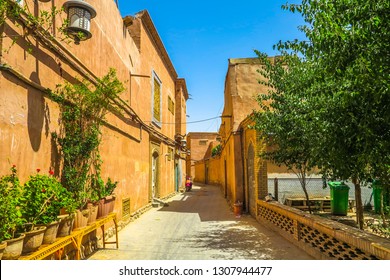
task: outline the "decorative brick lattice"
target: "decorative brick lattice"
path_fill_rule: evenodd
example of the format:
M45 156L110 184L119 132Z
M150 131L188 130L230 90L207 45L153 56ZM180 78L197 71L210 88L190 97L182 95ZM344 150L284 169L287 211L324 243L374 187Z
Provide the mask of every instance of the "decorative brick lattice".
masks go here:
M258 210L258 216L270 222L284 231L292 235L294 235L294 222L293 220L289 218L270 209L263 207L259 207Z
M319 250L324 254L332 258L343 260L376 260L377 258L371 255L368 255L359 249L360 248L355 247L331 237L326 234L322 233L317 230L305 225L300 224L300 240Z
M262 206L258 204L258 217L267 221L282 230L286 233L291 234L294 239L300 242L304 243L321 252L322 254L330 259L349 260L378 260L376 256L369 254L354 246L346 243L324 233L310 226L304 224L266 207Z

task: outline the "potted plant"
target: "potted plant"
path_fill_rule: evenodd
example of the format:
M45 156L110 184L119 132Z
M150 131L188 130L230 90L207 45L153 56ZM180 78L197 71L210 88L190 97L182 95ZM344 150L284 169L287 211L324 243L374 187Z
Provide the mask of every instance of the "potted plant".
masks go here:
M233 210L236 217L241 217L242 213L243 203L241 201L237 200L236 203L233 204Z
M115 196L113 192L117 186L118 182L117 181L113 182L110 177L105 184L103 180L99 175L95 175L97 176L92 177L91 184L91 188L92 192L91 197L93 197L97 200L99 204L97 218L104 217L113 211L115 203Z
M21 206L22 216L27 222L24 230L27 236L35 236L24 240L26 246L29 242L32 247L31 249L24 248L25 251L29 251L37 249L42 243L51 243L55 241L59 224L58 216L62 208L68 208L72 206L72 194L66 190L54 176L54 172L50 169L48 174L40 174L40 169L37 169L37 174L30 176L29 180L24 184L23 188ZM43 231L42 238L38 235ZM40 245L40 239L43 239Z
M14 164L11 168L11 175L6 175L0 178L0 244L2 244L0 247L4 247L2 258L3 259L18 259L22 252L24 234L17 234L16 230L23 222L23 221L19 205L21 194L21 189L19 180L17 174L16 166ZM6 244L6 247L3 246Z

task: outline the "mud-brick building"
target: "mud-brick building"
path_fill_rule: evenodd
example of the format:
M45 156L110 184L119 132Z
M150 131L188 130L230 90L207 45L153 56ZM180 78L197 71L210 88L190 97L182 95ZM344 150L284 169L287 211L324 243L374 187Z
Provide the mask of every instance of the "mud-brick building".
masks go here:
M103 128L100 152L102 161L101 172L103 180L109 178L119 182L115 192L117 196L115 208L119 219L124 219L149 205L154 198L163 198L175 192L182 183L185 172L185 155L179 135L186 135L185 115L188 96L185 79L179 77L148 12L143 11L135 15L122 18L115 1L89 0L85 1L97 13L92 15L89 22L90 34L81 38L80 42L69 41L59 30L67 17L66 0L41 1L25 0L18 3L24 9L17 18L7 18L0 28L0 176L8 173L12 164L17 166L19 177L23 183L38 167L42 170L54 169L56 177L61 175L61 161L51 134L59 131L61 122L60 106L47 93L66 83L74 83L76 79L85 80L92 84L108 73L110 68L114 68L120 81L124 84L125 88L120 97L124 110L123 116L110 111ZM54 7L58 10L65 6L65 10L50 18L45 26L33 26L26 24L28 13L38 16Z
M262 160L259 156L260 151L265 148L258 138L256 131L250 128L252 123L250 116L254 110L258 110L259 107L255 97L260 94L266 94L268 90L266 86L257 82L262 78L258 71L261 66L260 62L258 58L240 58L238 59L229 59L228 64L228 68L225 81L224 98L224 107L222 115L222 119L218 134L218 138L221 146L221 152L219 156L212 158L206 158L195 163L195 173L198 179L204 182L214 183L220 185L223 193L227 200L232 204L238 201L243 202L246 211L255 216L256 210L256 203L257 199L263 199L268 193L268 173L282 173L286 172L286 168L279 168L271 163ZM201 179L197 174L206 174Z
M187 175L192 177L195 182L208 183L204 178L210 178L207 173L209 169L204 169L201 173L199 170L197 174L195 171L195 163L211 157L211 152L213 148L219 144L218 140L218 133L214 132L189 132L187 135L187 145L190 152L187 156L187 162L186 171Z

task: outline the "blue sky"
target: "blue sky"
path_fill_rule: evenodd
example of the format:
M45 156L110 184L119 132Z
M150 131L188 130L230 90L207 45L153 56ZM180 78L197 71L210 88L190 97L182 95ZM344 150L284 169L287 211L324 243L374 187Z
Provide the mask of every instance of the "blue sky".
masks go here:
M129 0L119 0L119 6L122 16L133 15L142 10L148 10L168 53L179 76L186 79L187 87L191 98L187 103L187 132L216 132L220 124L219 118L208 121L203 120L213 118L221 115L224 103L223 96L225 79L229 58L238 58L255 57L254 49L270 54L271 56L278 53L272 47L280 40L284 41L303 38L303 34L296 28L303 23L301 16L281 9L281 7L288 0L257 0L223 1L201 0L195 1Z

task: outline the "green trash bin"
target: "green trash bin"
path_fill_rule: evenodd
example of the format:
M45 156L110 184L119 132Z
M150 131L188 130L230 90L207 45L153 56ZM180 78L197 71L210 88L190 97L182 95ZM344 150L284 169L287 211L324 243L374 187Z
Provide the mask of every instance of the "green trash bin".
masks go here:
M348 207L349 191L350 187L348 186L343 182L329 182L328 184L330 188L331 204L331 211L333 215L339 215L346 216L348 211Z
M382 190L382 186L379 180L373 180L372 185L373 190L374 208L375 213L379 214L380 213L381 205L380 203ZM389 197L387 192L385 192L383 197L384 201L383 202L384 206L389 206Z

